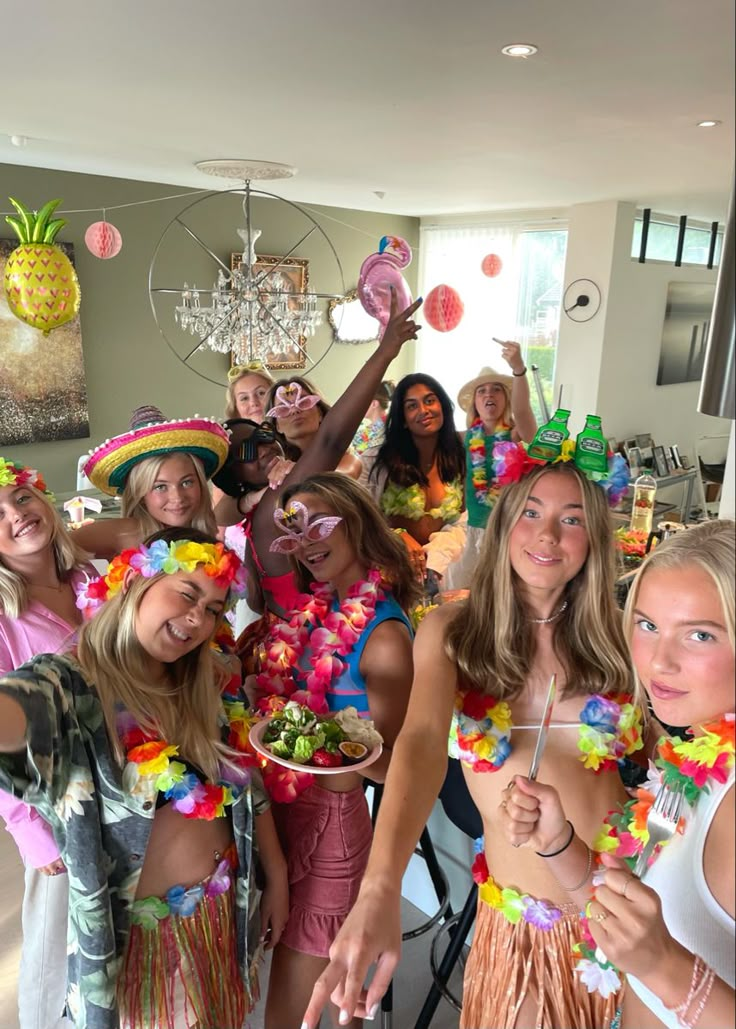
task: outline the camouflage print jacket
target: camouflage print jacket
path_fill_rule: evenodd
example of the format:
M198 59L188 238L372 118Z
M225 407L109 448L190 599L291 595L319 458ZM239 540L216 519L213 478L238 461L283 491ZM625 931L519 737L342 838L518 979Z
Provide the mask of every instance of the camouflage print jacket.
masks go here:
M78 1029L117 1029L116 977L129 932L129 906L136 892L156 808L155 776L142 777L134 790L126 788L122 769L113 755L97 693L71 656L45 654L34 658L15 671L0 678L0 691L19 703L27 716L27 750L14 754L0 754L0 787L34 807L51 826L69 875L68 968L68 1012ZM258 773L230 809L239 865L236 887L238 946L245 985L250 986L258 929L253 820L268 804Z

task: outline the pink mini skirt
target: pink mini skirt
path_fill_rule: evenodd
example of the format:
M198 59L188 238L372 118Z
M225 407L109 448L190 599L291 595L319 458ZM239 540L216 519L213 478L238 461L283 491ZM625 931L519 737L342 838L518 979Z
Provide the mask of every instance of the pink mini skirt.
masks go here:
M327 958L330 946L355 901L366 866L372 840L371 820L362 787L345 793L333 792L314 785L292 803L272 805L280 840L287 860L290 895L289 918L280 942L296 951Z

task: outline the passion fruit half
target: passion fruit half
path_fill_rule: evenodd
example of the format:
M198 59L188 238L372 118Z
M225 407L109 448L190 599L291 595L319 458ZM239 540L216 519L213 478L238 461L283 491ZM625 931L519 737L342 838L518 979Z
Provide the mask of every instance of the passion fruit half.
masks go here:
M364 745L360 743L346 741L339 744L339 750L349 763L355 763L363 760L368 755L368 748Z

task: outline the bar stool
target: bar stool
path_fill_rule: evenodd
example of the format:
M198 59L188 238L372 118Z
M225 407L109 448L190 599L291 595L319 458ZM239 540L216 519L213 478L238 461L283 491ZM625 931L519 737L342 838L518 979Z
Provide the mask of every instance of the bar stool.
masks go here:
M430 966L433 982L413 1029L428 1029L441 999L443 998L457 1010L461 1010L461 999L456 998L450 990L448 984L453 971L461 956L465 940L473 925L476 916L477 902L477 887L473 882L461 911L447 919L434 936L430 953ZM447 774L439 798L445 813L452 824L471 839L476 839L483 834L482 821L469 793L459 761L449 758ZM449 941L444 956L439 960L441 944L449 933Z
M438 907L435 913L419 926L402 934L402 942L413 940L430 931L447 915L453 915L450 905L449 883L446 875L439 864L429 831L425 825L414 853L424 859L437 899ZM381 1029L393 1029L393 979L389 985L381 1001ZM368 783L374 790L371 817L374 829L383 793L383 784Z

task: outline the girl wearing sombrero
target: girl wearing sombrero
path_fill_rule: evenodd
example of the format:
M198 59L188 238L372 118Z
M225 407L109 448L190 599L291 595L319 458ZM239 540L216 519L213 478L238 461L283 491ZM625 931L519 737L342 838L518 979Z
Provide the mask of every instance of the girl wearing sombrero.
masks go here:
M502 344L502 356L511 369L511 375L501 373L490 367L484 367L478 375L463 386L458 395L458 404L467 414L467 429L464 440L466 463L465 501L467 512L467 532L465 548L460 558L447 569L446 584L449 589L467 589L478 560L485 527L499 492L499 487L492 474L492 455L494 443L510 441L532 442L537 426L531 408L527 372L518 342L508 341Z
M111 495L121 495L123 518L100 521L77 530L76 538L85 549L97 556L109 559L123 549L136 546L147 536L163 528L192 527L212 535L217 531L207 482L222 465L228 453L229 435L217 421L198 416L180 420L166 420L157 407L145 406L133 412L129 431L107 441L92 451L84 467L85 474L98 489Z

